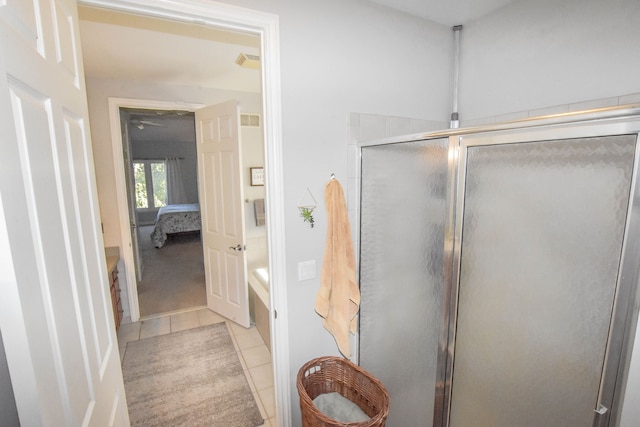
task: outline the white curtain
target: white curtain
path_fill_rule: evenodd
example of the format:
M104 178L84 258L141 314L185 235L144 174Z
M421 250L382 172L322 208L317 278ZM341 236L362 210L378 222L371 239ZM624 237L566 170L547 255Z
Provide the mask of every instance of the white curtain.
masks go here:
M167 193L168 204L182 204L187 203L187 199L182 178L181 166L180 165L180 159L176 158L168 158L166 161Z

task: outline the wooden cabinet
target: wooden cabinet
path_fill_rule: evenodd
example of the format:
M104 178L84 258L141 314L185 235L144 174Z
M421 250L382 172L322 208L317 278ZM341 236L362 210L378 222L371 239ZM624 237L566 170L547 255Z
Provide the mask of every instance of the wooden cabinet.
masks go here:
M119 286L117 265L109 273L110 290L113 309L116 331L118 331L122 318L123 313L120 295L121 291Z
M119 284L117 264L119 260L119 248L115 247L105 249L110 290L111 299L116 331L118 331L123 316L123 312L121 300L121 292Z

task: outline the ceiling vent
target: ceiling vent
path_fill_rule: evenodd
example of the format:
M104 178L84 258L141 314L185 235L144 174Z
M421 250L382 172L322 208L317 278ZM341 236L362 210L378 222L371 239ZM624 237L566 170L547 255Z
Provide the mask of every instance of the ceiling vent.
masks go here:
M241 114L240 117L240 122L241 126L250 127L259 127L260 125L260 116L257 114Z
M243 68L258 69L260 66L260 56L256 55L241 53L234 62Z

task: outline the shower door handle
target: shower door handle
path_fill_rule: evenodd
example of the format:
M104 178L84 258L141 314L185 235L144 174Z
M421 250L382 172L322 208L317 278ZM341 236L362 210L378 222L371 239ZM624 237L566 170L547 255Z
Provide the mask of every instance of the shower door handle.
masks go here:
M238 244L238 245L234 247L235 246L230 246L229 249L240 252L246 249L246 247L240 244Z
M608 408L601 404L600 404L597 409L594 409L594 412L598 413L600 415L604 415L608 410Z
M593 425L595 427L604 427L609 425L609 421L610 415L608 414L609 410L607 407L599 403L597 407L594 411L597 415L595 417Z

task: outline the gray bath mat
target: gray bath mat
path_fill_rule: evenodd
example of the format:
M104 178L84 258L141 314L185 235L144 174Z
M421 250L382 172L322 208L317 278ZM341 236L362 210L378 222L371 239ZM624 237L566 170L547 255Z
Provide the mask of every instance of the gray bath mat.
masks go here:
M263 420L249 386L225 323L211 325L127 343L123 364L123 375L129 412L132 426L163 426L254 427L262 425Z

